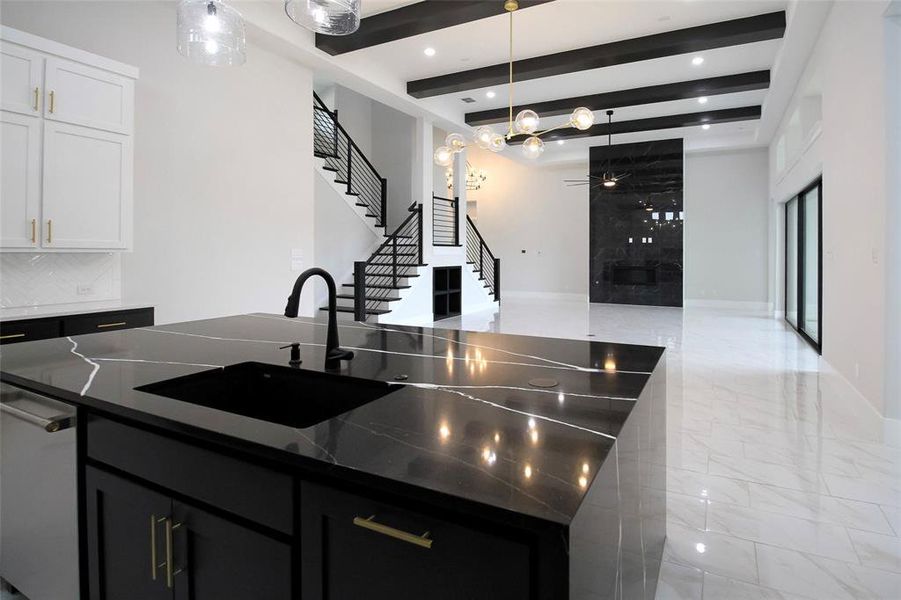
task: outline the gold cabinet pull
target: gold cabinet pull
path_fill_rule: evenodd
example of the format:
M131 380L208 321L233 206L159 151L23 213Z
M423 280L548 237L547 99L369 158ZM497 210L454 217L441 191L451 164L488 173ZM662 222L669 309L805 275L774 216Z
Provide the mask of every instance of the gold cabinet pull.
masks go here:
M33 107L34 111L38 112L39 108L39 99L40 95L38 86L34 88Z
M47 223L48 227L48 234L47 241L48 243L52 243L52 220L48 219Z
M360 527L397 539L428 549L432 546L433 540L429 538L429 533L428 531L423 534L418 536L374 521L375 515L371 515L369 518L363 518L358 516L353 518L353 524Z
M116 322L99 324L96 326L98 329L114 327L122 326L127 325L127 322L123 321L119 322Z
M174 584L174 576L182 571L181 569L175 570L173 566L174 559L173 542L173 531L181 526L181 523L174 523L170 517L165 520L166 558L166 573L167 587L171 589Z
M17 334L12 334L0 335L0 340L17 338L21 338L26 336L26 334L24 333L15 333Z
M55 92L51 90L49 93L49 113L53 114L55 109Z
M157 570L158 566L157 561L157 550L156 529L158 521L156 515L150 515L150 533L151 555L151 577L154 582L157 578Z
M31 221L31 242L32 244L36 243L36 219L33 218Z

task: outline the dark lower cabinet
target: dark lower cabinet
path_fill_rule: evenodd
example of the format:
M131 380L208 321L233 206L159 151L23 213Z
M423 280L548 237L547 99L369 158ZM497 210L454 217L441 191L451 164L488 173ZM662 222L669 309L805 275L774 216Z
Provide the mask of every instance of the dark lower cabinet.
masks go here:
M77 335L96 333L150 326L154 325L154 307L80 314L57 317L41 317L0 322L0 345Z
M111 600L115 599L150 600L171 598L171 591L166 587L165 568L160 566L165 558L165 545L159 520L170 516L171 502L169 498L120 478L90 467L86 467L86 513L90 600Z
M88 466L86 470L86 510L90 600L129 599L220 600L224 598L252 598L260 600L289 600L292 596L291 549L290 545L186 503L178 501L105 471Z
M322 600L425 598L432 600L527 600L531 597L529 545L428 516L329 488L304 482L301 491L302 569L301 577L303 598Z

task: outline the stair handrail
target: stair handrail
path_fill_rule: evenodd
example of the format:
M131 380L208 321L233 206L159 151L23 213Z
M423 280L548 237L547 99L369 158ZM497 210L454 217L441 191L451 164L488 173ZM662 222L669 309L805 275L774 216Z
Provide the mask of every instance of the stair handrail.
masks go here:
M350 144L356 149L360 156L376 177L383 179L377 170L355 142L353 140L337 119L336 112L338 111L330 111L314 91L313 93L314 98L320 105L320 107L331 115L333 123L337 126L338 130L342 132L347 137Z
M500 301L500 259L496 257L490 249L470 216L466 214L467 226L467 246L466 250L467 260L475 266L481 280L485 281L488 288L494 296L495 301ZM486 253L489 259L485 260Z
M423 258L422 214L424 209L421 204L416 204L406 218L369 257L366 261L355 261L354 266L354 320L365 322L369 305L375 306L387 298L391 289L381 288L370 295L366 281L367 277L379 280L390 280L393 289L397 288L397 281L405 277L397 270L421 265ZM416 251L410 256L397 253L400 239L415 239ZM376 262L376 258L390 256L390 263ZM375 267L374 272L367 272L367 267Z
M351 189L351 179L353 172L353 165L354 159L350 148L356 150L357 157L362 159L374 178L381 182L380 199L380 215L376 215L378 226L387 227L387 180L382 176L337 119L337 110L331 111L314 90L313 94L314 102L314 109L319 109L328 114L331 121L335 128L335 153L339 154L338 149L337 132L341 132L347 139L348 143L348 179L347 184L349 193Z

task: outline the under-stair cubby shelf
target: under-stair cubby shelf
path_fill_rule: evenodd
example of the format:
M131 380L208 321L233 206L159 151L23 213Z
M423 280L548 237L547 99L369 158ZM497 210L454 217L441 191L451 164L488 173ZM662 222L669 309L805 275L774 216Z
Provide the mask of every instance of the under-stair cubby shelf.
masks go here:
M434 320L444 319L460 315L462 308L462 278L461 266L449 266L447 267L434 267L433 272L433 306Z

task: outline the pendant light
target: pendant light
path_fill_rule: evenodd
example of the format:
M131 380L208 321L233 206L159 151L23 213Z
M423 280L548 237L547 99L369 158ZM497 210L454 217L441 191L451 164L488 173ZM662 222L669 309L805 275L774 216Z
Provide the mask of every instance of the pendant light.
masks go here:
M285 12L294 22L312 31L328 35L346 35L354 33L359 28L360 18L361 0L285 0Z
M244 64L246 60L246 42L244 22L240 12L220 0L182 0L177 9L177 51L194 63L213 66L235 66Z
M594 113L587 107L578 107L572 112L568 120L560 125L539 131L540 117L536 112L530 109L521 110L514 118L513 111L514 64L513 47L513 14L519 7L518 0L505 0L504 7L509 14L509 118L506 135L498 133L488 126L483 126L476 129L473 135L475 146L498 153L506 148L507 141L516 135L520 134L530 136L523 142L521 150L524 156L530 159L536 159L542 155L545 149L545 143L539 136L558 129L569 127L584 131L590 128L594 122ZM447 138L444 145L437 149L433 158L437 165L446 166L453 161L453 154L462 151L468 145L462 135L453 132Z

